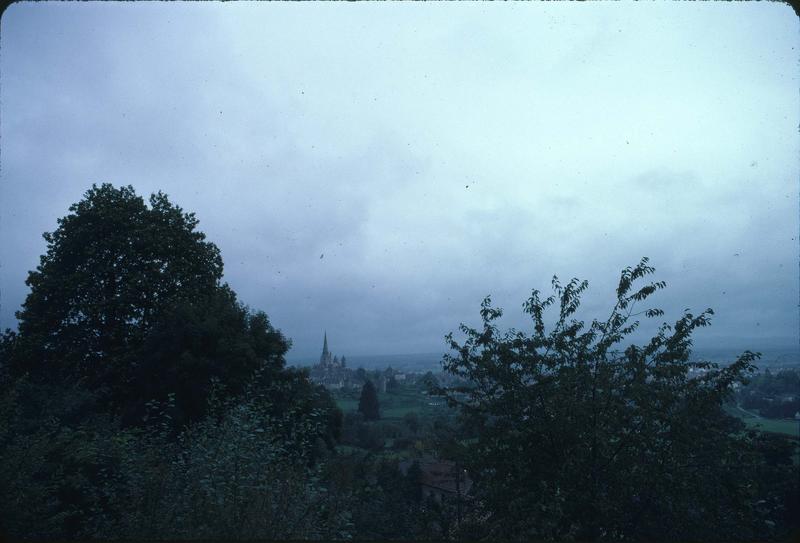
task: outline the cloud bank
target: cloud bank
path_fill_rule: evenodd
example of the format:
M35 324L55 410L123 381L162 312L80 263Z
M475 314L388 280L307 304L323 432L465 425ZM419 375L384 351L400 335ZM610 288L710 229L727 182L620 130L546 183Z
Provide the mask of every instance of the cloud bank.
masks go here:
M0 327L10 327L27 291L23 281L45 248L42 237L94 181L133 185L143 196L160 189L200 219L200 228L222 249L227 280L249 306L264 310L294 342L293 357L314 357L326 329L337 352L352 355L442 351L442 336L463 321L476 322L479 301L488 293L507 310L508 325L526 326L519 307L532 288L548 289L551 275L590 279L583 315L597 318L609 307L619 270L647 255L669 287L655 300L674 319L683 308L715 308L714 326L698 335L698 344L798 342L798 23L789 6L773 3L628 5L486 4L17 3L3 14L0 32L0 103L2 150L0 169Z

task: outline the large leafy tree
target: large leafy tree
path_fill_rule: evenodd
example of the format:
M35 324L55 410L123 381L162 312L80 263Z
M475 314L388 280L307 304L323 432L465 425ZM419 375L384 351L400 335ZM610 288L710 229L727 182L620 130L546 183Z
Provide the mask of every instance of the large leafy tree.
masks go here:
M31 290L18 316L19 334L5 333L0 346L6 380L27 374L36 382L50 383L77 382L96 393L102 407L122 414L126 424L140 422L147 399L165 400L170 393L175 394L175 426L203 417L211 378L217 379L233 395L238 394L255 371L260 369L267 384L284 371L284 356L290 344L262 312L251 312L238 301L234 292L221 282L223 267L219 249L197 229L198 219L174 204L161 192L150 196L149 205L130 186L118 188L107 184L92 187L59 223L56 231L44 234L48 248L36 270L30 272L27 283ZM294 400L287 398L283 408Z
M262 312L254 312L242 305L228 286L221 283L222 265L218 249L196 230L197 220L158 193L147 204L130 187L94 186L46 238L49 249L27 280L31 291L19 316L19 333L6 331L0 338L0 531L14 536L60 539L146 533L138 531L142 513L153 530L162 520L168 523L161 536L217 535L234 521L245 535L270 530L270 515L301 527L305 513L300 502L316 493L311 471L337 439L342 415L325 389L312 384L304 372L286 369L284 356L290 344ZM242 498L253 506L245 516L262 525L257 529L233 514L243 513ZM209 476L221 477L222 484L208 489ZM230 487L228 471L244 477ZM285 510L271 509L276 494ZM267 533L291 535L293 527ZM145 511L130 510L130 504L145 506ZM292 461L275 461L275 452ZM243 474L244 465L259 468ZM153 418L153 406L164 408Z
M663 323L652 338L641 346L632 343L629 336L640 326L637 317L656 318L664 313L657 309L639 309L649 296L666 285L657 281L634 288L634 284L654 271L645 258L636 266L622 271L613 309L607 319L585 323L574 318L587 283L574 279L564 286L553 278L554 294L544 299L535 289L523 308L532 320L532 331L500 331L495 322L503 313L486 298L481 306L482 327L477 329L462 324L463 344L449 334L448 341L455 353L445 356L444 369L469 381L469 386L438 390L460 409L477 439L467 458L470 471L476 479L477 504L485 509L473 531L491 537L533 539L634 539L657 540L763 538L777 533L785 516L785 494L758 481L766 467L759 439L721 409L735 382L742 382L754 368L755 353L746 352L728 366L689 361L693 331L709 324L711 309L695 315L687 311L672 325ZM789 466L774 463L769 469L790 478ZM547 331L546 318L548 307L556 310L553 326Z
M197 219L169 201L166 195L160 192L151 196L148 205L130 186L117 188L109 184L91 187L80 202L71 206L69 215L58 220L58 229L44 235L48 247L36 270L30 272L26 282L31 290L18 314L20 337L24 339L15 359L25 363L22 371L61 377L79 377L95 382L105 377L108 363L142 343L147 333L167 309L192 301L217 289L224 271L219 249L196 229Z

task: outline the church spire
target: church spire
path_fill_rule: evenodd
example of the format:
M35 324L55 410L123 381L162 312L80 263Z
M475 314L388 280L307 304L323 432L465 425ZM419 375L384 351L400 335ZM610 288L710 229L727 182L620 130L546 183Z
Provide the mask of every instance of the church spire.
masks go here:
M331 355L328 349L327 334L325 331L323 350L320 359L320 365L325 366L330 365L331 361Z

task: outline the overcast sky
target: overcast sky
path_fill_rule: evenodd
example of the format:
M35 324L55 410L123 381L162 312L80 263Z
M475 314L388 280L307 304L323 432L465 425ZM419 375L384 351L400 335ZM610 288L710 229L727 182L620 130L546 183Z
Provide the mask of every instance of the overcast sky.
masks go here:
M292 359L318 356L324 329L335 353L349 355L445 351L443 336L463 322L477 325L480 300L489 293L507 312L506 325L526 327L520 307L532 288L548 289L552 274L590 280L582 317L602 317L610 307L619 270L647 255L669 287L654 300L674 321L683 309L715 308L713 326L697 335L698 346L798 343L798 19L787 5L773 2L633 3L295 3L39 2L14 4L3 14L0 31L0 293L0 327L15 327L14 314L26 296L25 277L46 247L42 238L93 183L131 184L144 196L160 189L200 219L200 227L222 251L226 279L249 307L266 310L275 325L294 341Z

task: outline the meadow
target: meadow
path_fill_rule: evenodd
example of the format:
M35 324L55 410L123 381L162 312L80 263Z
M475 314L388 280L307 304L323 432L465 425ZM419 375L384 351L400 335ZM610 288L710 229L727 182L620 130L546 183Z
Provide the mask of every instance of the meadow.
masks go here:
M399 385L395 390L388 392L379 392L378 397L380 408L381 420L401 420L409 413L416 413L420 419L431 417L444 412L447 408L442 399L428 396L422 388L412 385ZM338 406L345 414L357 412L360 394L360 389L331 391Z
M750 428L759 430L765 432L783 434L798 440L798 426L799 422L788 419L770 419L759 416L758 414L745 409L738 405L729 404L725 406L725 410L730 414L740 419Z

